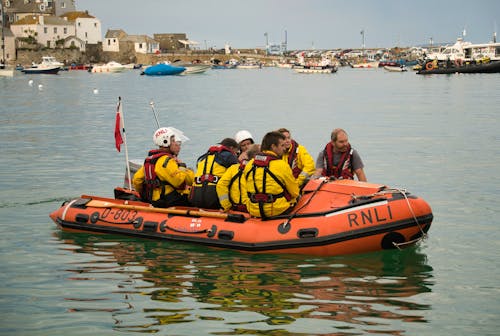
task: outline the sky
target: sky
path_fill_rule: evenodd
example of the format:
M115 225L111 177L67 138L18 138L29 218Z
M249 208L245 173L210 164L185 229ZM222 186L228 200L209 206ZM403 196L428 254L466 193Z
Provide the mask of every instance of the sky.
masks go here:
M311 49L362 48L363 40L366 48L386 48L425 45L432 39L433 43L452 43L465 32L465 40L475 43L485 43L491 41L500 24L500 0L421 0L415 1L399 0L266 0L174 0L76 0L77 10L86 10L101 21L103 35L110 29L122 29L129 35L148 35L152 37L154 33L186 33L189 39L198 42L200 48L223 48L226 42L233 48L253 48L264 47L267 41L272 44L284 42L286 33L288 50Z

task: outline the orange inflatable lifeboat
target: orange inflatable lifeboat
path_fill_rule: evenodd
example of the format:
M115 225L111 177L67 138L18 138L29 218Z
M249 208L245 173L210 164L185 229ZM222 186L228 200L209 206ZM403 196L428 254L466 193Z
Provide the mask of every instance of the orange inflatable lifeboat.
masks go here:
M304 189L301 199L290 214L277 216L264 220L239 212L224 212L185 207L165 208L154 208L149 203L84 195L66 202L49 216L62 230L130 235L145 238L193 243L212 247L259 253L287 253L326 256L359 253L407 247L416 243L426 236L433 218L430 206L422 199L403 190L390 188L384 185L347 180L332 181L320 179L310 181Z

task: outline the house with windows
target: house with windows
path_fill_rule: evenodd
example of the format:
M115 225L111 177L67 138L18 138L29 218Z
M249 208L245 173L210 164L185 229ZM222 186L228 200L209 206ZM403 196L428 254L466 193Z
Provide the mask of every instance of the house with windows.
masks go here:
M76 11L75 0L1 0L4 4L4 10L6 18L7 26L29 16L45 15L46 16L59 16L64 14L67 12Z
M133 50L137 53L146 54L155 53L159 52L159 43L150 37L146 35L129 35L121 41L125 43L129 43L133 45Z
M120 50L120 40L124 40L127 36L126 32L120 29L116 29L118 30L109 30L107 31L104 39L102 49L103 47L103 51L108 52L119 52Z
M88 11L75 11L71 12L68 12L60 16L62 19L66 20L71 23L75 25L76 37L82 41L86 44L97 44L102 42L101 24L100 20L89 14Z
M108 30L106 33L102 48L104 52L132 52L146 54L151 53L155 53L159 52L159 42L150 37L146 35L129 35L124 31L120 29L115 30Z
M71 36L75 36L75 28L74 24L56 16L33 15L35 16L27 16L11 24L10 29L19 42L19 47L23 47L23 43L31 44L36 43L48 48L64 47L66 39ZM77 47L81 50L81 45Z

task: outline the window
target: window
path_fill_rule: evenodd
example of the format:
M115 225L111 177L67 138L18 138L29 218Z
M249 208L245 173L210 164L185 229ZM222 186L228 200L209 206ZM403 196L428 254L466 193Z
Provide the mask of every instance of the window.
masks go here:
M97 28L97 23L94 23L94 27Z
M64 34L67 34L67 29L65 26L63 29Z
M112 45L111 44L111 40L108 39L107 42L108 40L108 46Z
M46 27L44 27L44 34L47 34L48 32L48 28Z
M78 22L78 26L80 27L81 26L81 22Z
M61 4L61 8L66 8L66 6L65 2L62 2Z
M142 47L142 43L139 43L139 49L140 49L144 48Z
M86 31L85 33L85 38L89 37L88 36L88 33Z
M58 33L57 32L57 27L54 27L53 30L54 34Z

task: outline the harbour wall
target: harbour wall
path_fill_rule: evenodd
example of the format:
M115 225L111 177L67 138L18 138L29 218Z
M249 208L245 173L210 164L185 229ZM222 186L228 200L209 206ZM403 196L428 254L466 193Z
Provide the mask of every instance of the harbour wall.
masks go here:
M274 56L266 55L261 51L254 52L254 51L236 53L227 55L220 53L204 51L192 51L188 50L157 54L140 54L130 50L125 50L118 52L105 52L99 47L94 48L88 47L85 53L75 49L17 50L17 57L16 64L29 65L33 62L38 64L44 56L54 56L57 60L65 63L67 65L74 64L105 63L111 61L116 61L123 64L135 63L136 64L155 64L160 61L168 61L172 62L179 60L186 62L209 62L215 59L224 62L232 58L239 60L243 58L247 58L252 57L266 63L279 60L283 58L282 56Z

